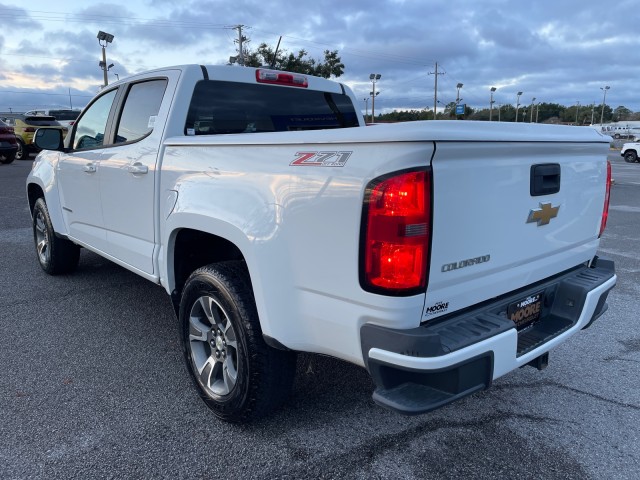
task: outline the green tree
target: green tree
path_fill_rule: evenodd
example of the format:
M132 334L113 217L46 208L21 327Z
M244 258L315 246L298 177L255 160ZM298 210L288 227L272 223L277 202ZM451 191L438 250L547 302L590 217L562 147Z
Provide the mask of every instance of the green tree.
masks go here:
M308 57L308 53L304 49L300 50L296 53L289 53L285 50L280 50L276 53L273 48L262 42L255 51L248 51L245 57L245 66L257 67L266 66L273 66L274 69L300 73L317 76L325 78L338 77L344 73L345 66L342 62L337 50L332 51L324 50L324 58L322 61Z
M623 106L617 106L613 111L613 116L616 121L622 121L629 120L633 113L631 110Z

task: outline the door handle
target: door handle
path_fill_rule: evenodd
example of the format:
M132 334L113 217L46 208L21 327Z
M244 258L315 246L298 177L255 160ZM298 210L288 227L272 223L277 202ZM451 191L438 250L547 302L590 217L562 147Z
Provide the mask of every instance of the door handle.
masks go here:
M95 173L96 171L96 167L95 163L91 162L85 165L83 169L85 171L83 172L91 173Z
M128 166L128 172L134 174L147 174L148 172L148 166L142 164L138 162L135 163Z

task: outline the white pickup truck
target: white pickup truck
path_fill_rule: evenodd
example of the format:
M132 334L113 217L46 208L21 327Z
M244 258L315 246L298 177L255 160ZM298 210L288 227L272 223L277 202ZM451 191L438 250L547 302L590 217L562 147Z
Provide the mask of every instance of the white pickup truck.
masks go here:
M26 182L38 261L45 272L54 275L73 271L78 265L81 246L163 286L170 295L180 322L186 363L202 398L220 419L242 423L263 415L285 402L294 378L297 351L325 354L365 367L375 383L374 402L407 414L423 413L490 386L493 380L525 364L545 368L550 350L593 322L607 309L606 298L616 281L613 262L595 256L608 214L610 167L606 159L610 140L590 128L457 121L421 122L366 127L352 92L344 85L323 79L264 69L190 65L141 73L108 86L85 108L65 140L57 130L38 130L35 141L42 149Z

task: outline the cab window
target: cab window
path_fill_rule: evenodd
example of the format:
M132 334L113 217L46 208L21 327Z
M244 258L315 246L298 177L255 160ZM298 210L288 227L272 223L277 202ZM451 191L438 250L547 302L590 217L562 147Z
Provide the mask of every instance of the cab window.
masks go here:
M86 111L76 124L76 129L73 141L73 150L98 148L104 145L107 122L112 105L116 95L117 89L114 89L96 100Z

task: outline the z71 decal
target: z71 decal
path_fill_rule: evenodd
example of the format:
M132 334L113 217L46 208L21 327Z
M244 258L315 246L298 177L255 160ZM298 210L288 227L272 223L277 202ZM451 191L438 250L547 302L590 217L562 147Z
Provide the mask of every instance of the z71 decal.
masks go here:
M337 152L298 152L295 154L297 158L290 163L290 166L307 166L330 167L343 167L353 152L351 151L339 151Z

